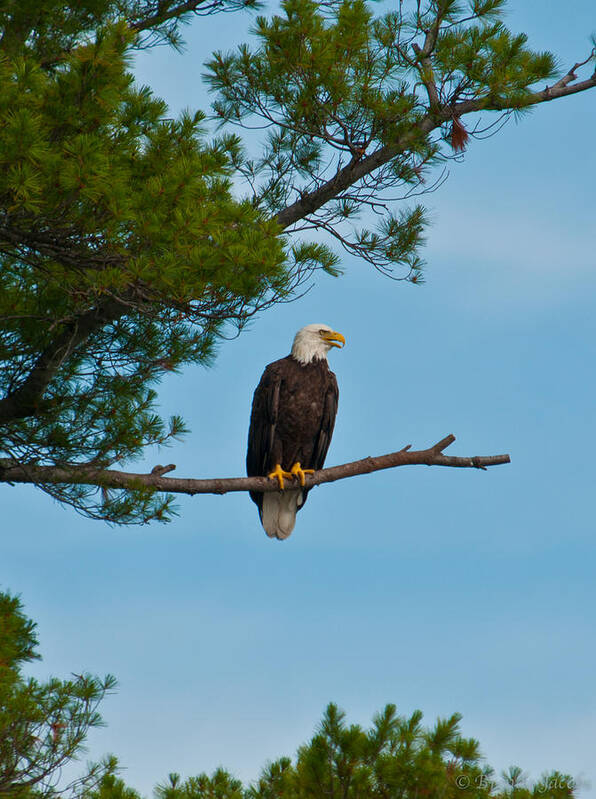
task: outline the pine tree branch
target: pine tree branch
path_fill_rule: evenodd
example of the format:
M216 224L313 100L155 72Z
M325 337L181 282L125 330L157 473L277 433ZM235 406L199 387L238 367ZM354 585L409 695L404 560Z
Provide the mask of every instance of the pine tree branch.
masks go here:
M72 320L56 338L46 346L28 375L18 388L0 401L0 424L35 415L39 410L39 404L46 389L64 362L68 360L76 348L89 338L92 333L123 315L127 310L124 304L115 300L107 300Z
M129 25L132 30L139 32L150 30L173 20L178 20L185 15L191 13L199 15L206 15L215 11L222 10L227 0L185 0L181 2L173 2L169 0L158 0L146 14L130 21ZM251 4L250 0L237 3L238 7Z
M162 492L186 494L224 494L230 492L253 491L265 492L277 490L277 480L263 477L218 478L212 479L168 478L162 476L176 467L172 464L154 467L150 474L139 474L107 470L100 470L78 465L60 467L23 464L11 459L0 459L0 482L12 483L57 484L73 484L96 485L104 489L151 489ZM461 457L444 455L442 451L455 441L454 435L450 435L425 450L411 451L409 445L396 452L363 459L319 470L306 477L306 488L384 469L407 465L422 465L485 469L490 466L509 463L510 455Z
M186 2L177 3L172 5L167 2L157 2L155 5L155 10L144 17L140 17L136 20L131 21L129 25L132 29L139 32L147 30L170 20L177 18L186 13L198 11L199 8L207 5L210 7L221 5L219 2L209 3L204 0L186 0Z
M332 199L364 177L371 174L378 169L409 148L419 137L419 132L426 135L452 116L452 111L443 119L436 121L436 115L425 115L412 130L400 138L395 144L383 146L368 156L359 159L355 157L344 167L336 172L332 178L311 192L302 194L299 200L281 210L276 217L278 224L285 228L291 225L316 211Z
M346 166L338 170L334 176L311 192L303 193L300 199L279 211L276 218L278 223L285 229L307 216L315 212L332 199L397 156L407 151L412 144L419 139L420 134L427 135L449 120L471 113L494 110L499 111L515 110L506 100L498 97L489 98L485 97L453 104L445 104L433 107L422 117L414 128L392 144L381 147L366 157L352 159ZM554 84L540 91L532 92L527 99L525 107L536 105L588 90L596 87L596 71L588 78L578 83L572 83L577 79L576 70L594 57L594 51L589 58L574 65L567 74ZM429 102L434 106L434 93L430 86Z
M411 44L419 60L420 64L419 70L422 82L426 89L429 101L429 106L431 110L435 110L439 104L439 98L437 86L434 80L432 66L430 58L425 54L426 48L422 49L415 43Z
M528 107L542 103L558 99L588 90L596 87L596 71L588 78L578 83L571 84L577 77L573 71L579 65L575 65L564 77L551 86L547 86L543 90L531 93L528 98L524 107ZM489 100L470 100L454 104L451 108L451 113L458 116L479 111L493 110L502 111L512 110L505 100L497 97Z
M421 66L416 65L419 70L422 81L426 89L428 95L430 110L436 109L439 104L439 97L437 87L433 75L432 63L430 57L435 48L443 17L439 10L430 28L426 32L424 44L422 48L415 42L412 46Z

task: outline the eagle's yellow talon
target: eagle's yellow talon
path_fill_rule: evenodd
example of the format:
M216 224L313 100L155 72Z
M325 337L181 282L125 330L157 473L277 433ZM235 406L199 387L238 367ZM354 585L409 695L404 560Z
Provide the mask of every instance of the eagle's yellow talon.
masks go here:
M291 470L291 475L298 477L301 486L304 487L305 485L305 474L314 474L315 469L302 469L300 462L296 462L293 466Z
M288 472L283 470L280 464L277 464L274 471L268 474L269 479L278 479L279 489L284 491L284 479L292 479L293 473Z

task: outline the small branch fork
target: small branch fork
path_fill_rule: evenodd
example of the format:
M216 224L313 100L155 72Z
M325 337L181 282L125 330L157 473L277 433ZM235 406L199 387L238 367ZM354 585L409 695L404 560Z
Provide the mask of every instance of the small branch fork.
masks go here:
M26 465L7 459L0 459L0 482L17 483L53 484L61 483L95 485L104 489L151 489L162 492L188 494L224 494L229 492L250 491L264 492L277 490L277 480L265 477L251 477L200 479L163 477L166 473L175 469L175 465L155 466L150 474L139 474L108 470L97 470L86 466L74 465L67 467ZM306 477L306 488L384 469L407 465L445 466L484 469L490 466L509 463L510 455L462 457L444 455L442 451L455 441L454 435L449 435L430 448L411 451L411 444L396 452L367 458L320 470ZM287 488L292 485L288 480Z

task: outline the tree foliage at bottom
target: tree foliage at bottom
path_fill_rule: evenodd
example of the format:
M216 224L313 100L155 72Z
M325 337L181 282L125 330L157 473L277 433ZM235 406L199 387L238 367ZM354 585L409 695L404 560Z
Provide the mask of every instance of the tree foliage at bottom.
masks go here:
M304 799L308 797L342 797L346 799L425 799L563 799L574 796L574 783L571 776L555 771L543 775L535 785L526 786L521 769L513 767L498 780L480 753L478 741L461 736L459 713L437 721L433 728L423 727L421 711L415 711L410 717L400 716L392 703L374 718L370 729L347 723L344 713L334 704L328 704L317 731L309 742L299 748L295 760L283 757L268 764L254 783L246 786L222 768L209 775L203 773L184 780L174 773L153 791L156 799ZM89 730L103 723L97 708L106 693L114 689L116 680L109 676L102 680L88 675L75 675L69 680L52 679L45 683L23 676L23 665L38 658L34 623L25 616L19 598L0 592L0 798L14 799L141 799L139 794L114 775L118 764L113 756L88 767L83 775L66 785L61 784L61 771L81 754Z
M558 771L543 774L538 781L530 785L519 767L512 767L498 777L481 755L478 740L461 736L459 713L438 721L432 728L423 727L421 711L416 711L409 717L398 715L395 705L389 704L375 717L369 730L347 722L345 715L335 704L329 703L313 739L298 749L295 761L285 756L266 766L255 784L244 786L223 769L216 770L211 777L203 773L182 782L178 774L169 774L169 781L154 790L155 799L299 799L331 797L346 799L454 799L561 799L574 796L575 783L571 777ZM123 783L110 777L91 799L122 799Z
M102 779L113 772L116 766L115 757L107 757L100 762L89 764L83 774L61 785L62 769L74 761L83 751L88 732L103 724L97 707L105 695L113 690L116 684L115 679L109 675L102 679L86 674L73 674L70 680L49 679L46 683L24 676L21 669L25 663L38 659L35 624L24 615L19 598L0 592L0 798L12 799L75 799L98 785Z

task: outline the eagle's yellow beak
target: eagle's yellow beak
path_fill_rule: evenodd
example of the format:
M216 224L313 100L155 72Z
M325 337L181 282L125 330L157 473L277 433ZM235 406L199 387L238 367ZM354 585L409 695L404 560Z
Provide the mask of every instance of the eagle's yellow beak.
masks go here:
M334 331L321 331L321 337L328 343L332 346L335 346L340 348L345 345L346 341L344 337L341 333Z

